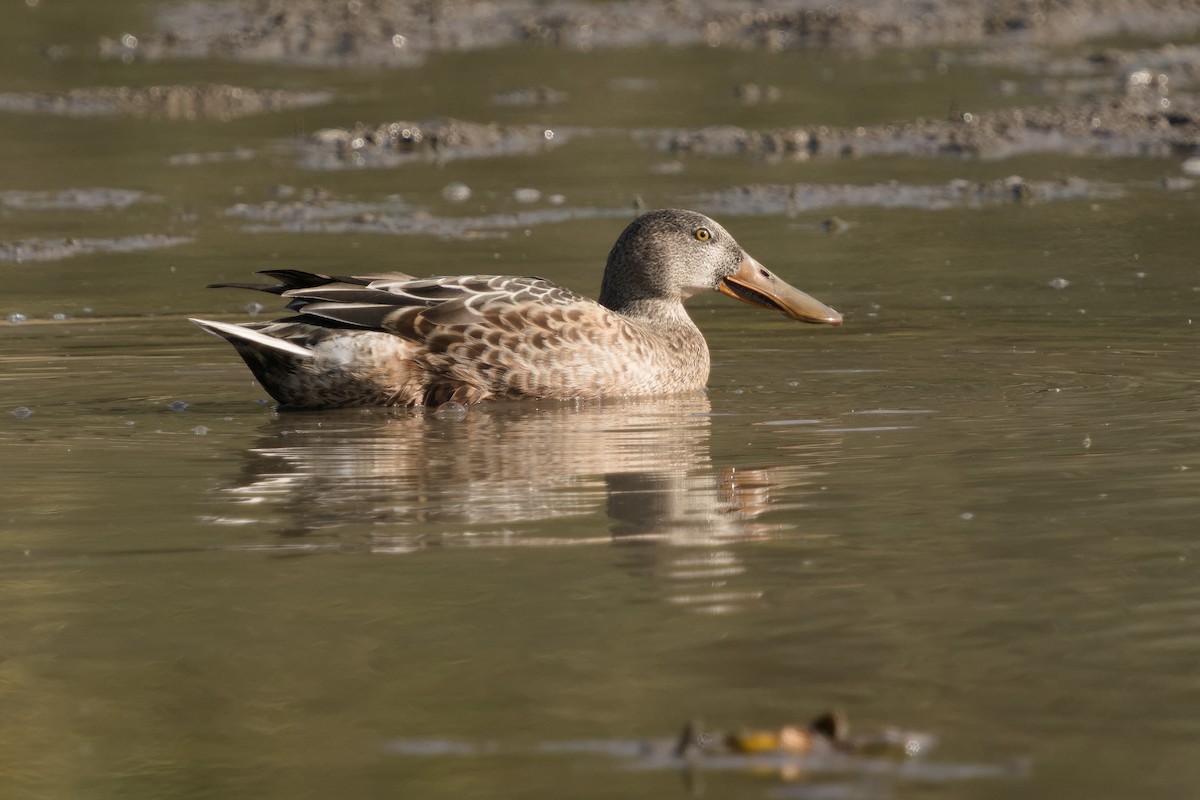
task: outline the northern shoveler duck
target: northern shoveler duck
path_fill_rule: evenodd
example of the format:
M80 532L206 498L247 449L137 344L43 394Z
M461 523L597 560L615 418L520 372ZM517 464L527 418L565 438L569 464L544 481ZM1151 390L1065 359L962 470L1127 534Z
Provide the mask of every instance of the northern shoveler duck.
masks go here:
M264 387L284 410L379 405L439 405L450 400L465 404L497 399L582 399L672 393L703 389L711 365L705 338L683 308L685 298L712 290L803 322L841 325L842 315L775 276L745 252L724 228L703 214L669 208L650 212L635 219L620 236L608 257L598 303L541 278L479 275L419 278L399 273L332 277L291 270L264 271L279 284L217 284L213 287L251 288L283 296L296 316L271 322L238 325L195 319L203 329L230 341Z

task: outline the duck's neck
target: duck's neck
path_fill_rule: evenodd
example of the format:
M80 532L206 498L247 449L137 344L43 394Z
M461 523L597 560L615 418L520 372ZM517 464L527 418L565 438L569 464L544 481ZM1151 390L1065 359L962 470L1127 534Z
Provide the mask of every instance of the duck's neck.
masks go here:
M666 328L684 327L698 330L680 301L660 298L622 299L606 298L602 292L600 303L616 313L647 325Z
M607 306L614 312L629 321L627 331L636 357L631 359L632 372L637 373L633 393L657 393L698 390L704 387L707 381L710 363L709 351L704 336L679 301L669 301L661 299L640 299Z

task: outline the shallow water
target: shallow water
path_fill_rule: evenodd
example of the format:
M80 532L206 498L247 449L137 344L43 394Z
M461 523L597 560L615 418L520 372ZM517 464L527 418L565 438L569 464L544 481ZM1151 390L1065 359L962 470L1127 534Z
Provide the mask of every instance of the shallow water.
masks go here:
M4 9L3 77L14 92L210 81L336 93L331 105L222 123L0 114L0 191L44 192L103 186L147 193L126 208L0 209L0 240L171 235L191 240L167 249L0 264L0 444L0 600L0 786L5 796L225 797L229 796L658 797L696 792L747 797L1178 797L1197 785L1200 617L1196 521L1200 508L1198 192L1160 189L1178 162L1030 157L999 162L878 159L772 164L740 159L686 159L678 170L624 131L674 125L869 124L972 104L1015 104L984 89L1004 73L963 68L900 81L897 66L925 56L894 53L829 62L818 54L694 50L579 54L543 48L438 56L421 69L355 72L207 62L107 63L90 51L97 37L148 25L150 4L128 3L87 18L46 3ZM264 268L539 274L593 294L604 256L639 195L650 205L700 205L705 194L741 184L988 181L1013 174L1044 181L1070 174L1119 186L1119 197L934 210L851 207L782 216L715 212L755 257L847 315L842 330L808 328L715 296L692 303L715 362L708 395L575 405L518 403L472 408L462 420L402 409L276 414L231 349L183 320L194 315L240 320L257 297L202 287ZM562 146L537 156L418 163L391 170L303 171L289 142L298 131L433 116L581 129ZM689 717L721 729L798 722L840 706L861 733L892 724L932 734L940 744L924 761L808 763L798 770L715 760L688 776L673 759L642 759L644 743L672 738ZM277 184L452 218L546 211L468 238L252 231L227 209L278 198ZM492 103L492 93L543 84L571 93L563 104L533 109ZM744 108L732 100L731 85L753 79L780 86L781 103ZM566 197L562 206L513 200L522 186ZM456 180L475 193L461 206L441 195ZM65 60L40 58L44 43L74 44ZM818 225L831 212L850 224L833 236ZM244 149L249 159L176 158Z

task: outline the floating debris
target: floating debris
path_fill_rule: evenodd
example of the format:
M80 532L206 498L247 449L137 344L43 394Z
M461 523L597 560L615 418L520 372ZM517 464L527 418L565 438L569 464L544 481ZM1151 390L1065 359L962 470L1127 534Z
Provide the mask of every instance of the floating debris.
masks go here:
M56 93L0 93L0 111L88 117L95 116L129 116L157 119L204 119L227 120L258 114L325 104L333 98L330 92L303 92L253 89L213 84L202 84L194 86L105 87L85 88Z
M544 742L530 749L508 748L494 740L476 743L439 739L404 739L388 742L385 750L397 756L424 758L445 758L507 755L524 756L594 755L618 759L631 771L676 771L691 785L703 772L736 772L775 777L788 783L801 782L797 796L811 797L812 783L827 789L845 790L847 785L830 786L829 780L852 781L884 777L933 783L980 779L1020 779L1028 776L1029 764L1027 757L999 763L939 763L925 758L936 742L929 734L889 727L865 736L851 736L844 716L837 711L821 715L806 725L786 725L775 729L728 732L707 731L697 722L688 723L678 739L622 740L603 739ZM838 790L832 797L854 796Z
M913 757L926 754L935 742L931 735L892 728L887 728L867 736L851 737L846 716L837 710L819 715L806 725L788 724L776 729L740 730L728 733L705 732L699 722L693 721L686 724L676 745L676 755L683 758L698 758L735 753L742 754L757 754L768 753L797 754L838 752L851 754Z

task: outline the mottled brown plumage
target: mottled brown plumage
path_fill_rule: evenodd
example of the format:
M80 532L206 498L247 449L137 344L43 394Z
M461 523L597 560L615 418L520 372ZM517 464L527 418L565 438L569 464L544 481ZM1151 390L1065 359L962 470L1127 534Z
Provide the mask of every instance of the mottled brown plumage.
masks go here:
M663 210L642 215L627 227L608 257L599 303L540 278L478 275L419 279L401 273L355 276L327 276L289 270L265 271L278 285L220 284L216 286L258 289L283 296L296 316L280 321L238 325L200 320L196 323L233 344L263 386L285 409L326 408L369 405L439 405L450 400L466 404L505 398L571 399L672 393L704 388L710 368L705 339L683 308L683 300L699 291L716 290L804 321L840 325L841 315L776 278L754 260L713 220L691 211Z

